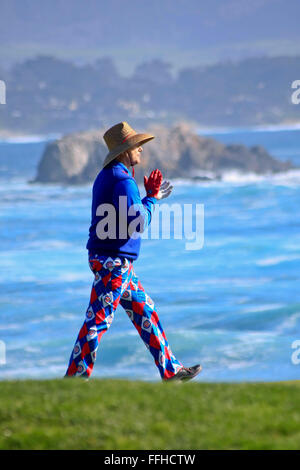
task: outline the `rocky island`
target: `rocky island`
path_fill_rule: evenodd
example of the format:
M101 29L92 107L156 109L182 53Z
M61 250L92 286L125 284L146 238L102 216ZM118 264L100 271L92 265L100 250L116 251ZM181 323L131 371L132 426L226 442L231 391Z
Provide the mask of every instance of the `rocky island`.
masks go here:
M148 174L152 169L159 168L166 179L185 178L202 180L221 178L223 173L232 170L238 171L242 173L255 173L260 175L286 171L294 167L290 161L283 162L274 158L261 146L248 147L237 144L225 145L212 138L199 136L188 124L180 124L169 128L159 125L150 127L147 131L153 133L156 137L152 142L144 146L141 164L136 168L135 177L138 183L142 183L144 174ZM102 167L102 163L108 151L103 138L104 130L93 130L84 132L69 134L47 145L39 163L36 177L32 183L50 183L79 184L92 182Z

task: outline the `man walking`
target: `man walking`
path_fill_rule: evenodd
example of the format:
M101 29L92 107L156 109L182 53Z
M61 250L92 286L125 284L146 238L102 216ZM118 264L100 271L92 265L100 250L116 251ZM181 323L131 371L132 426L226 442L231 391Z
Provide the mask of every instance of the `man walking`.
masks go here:
M92 218L87 245L90 268L94 274L94 281L92 287L89 305L86 312L86 316L72 351L66 376L80 376L89 377L92 372L100 339L112 323L115 311L120 302L146 346L152 355L162 380L190 380L201 371L201 365L185 368L172 352L152 300L146 293L133 268L133 263L139 256L141 241L141 234L150 223L155 204L158 200L168 197L173 189L167 181L162 183L162 173L158 170L153 170L149 177L144 177L146 196L141 200L139 190L134 177L134 166L140 163L143 145L155 137L150 134L138 134L125 121L110 128L103 136L109 151L104 161L103 168L96 177L93 187ZM132 166L132 174L128 171Z

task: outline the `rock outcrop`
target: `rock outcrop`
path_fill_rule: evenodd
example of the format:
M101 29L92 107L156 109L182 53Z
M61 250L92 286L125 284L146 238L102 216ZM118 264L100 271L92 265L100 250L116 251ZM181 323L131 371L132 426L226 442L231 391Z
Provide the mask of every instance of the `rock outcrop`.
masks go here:
M157 137L152 141L144 145L143 150L141 164L135 168L135 177L138 182L142 182L144 174L148 174L153 169L158 168L162 171L164 178L188 178L201 179L220 178L225 171L232 170L237 170L242 173L251 173L262 174L280 172L293 168L292 163L279 161L272 157L264 148L259 146L251 147L236 144L225 145L212 138L199 136L187 125L181 124L169 129L161 126L152 126L148 131L153 133ZM102 137L104 133L103 129L70 134L48 144L39 163L36 177L33 182L79 184L93 181L102 167L102 163L107 153L107 149Z

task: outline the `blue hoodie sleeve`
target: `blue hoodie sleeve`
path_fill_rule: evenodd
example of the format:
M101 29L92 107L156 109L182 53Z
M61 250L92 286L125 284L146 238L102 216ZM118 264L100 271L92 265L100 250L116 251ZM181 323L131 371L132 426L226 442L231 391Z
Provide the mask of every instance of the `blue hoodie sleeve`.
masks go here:
M139 231L143 232L151 222L152 216L157 199L155 198L146 196L141 201L141 199L138 187L134 179L132 178L127 178L118 182L115 186L114 191L113 202L116 208L120 209L121 214L125 207L121 206L119 196L126 196L127 208L127 214L130 207L131 207L135 217L140 216L142 222L142 226ZM128 221L133 218L129 216Z

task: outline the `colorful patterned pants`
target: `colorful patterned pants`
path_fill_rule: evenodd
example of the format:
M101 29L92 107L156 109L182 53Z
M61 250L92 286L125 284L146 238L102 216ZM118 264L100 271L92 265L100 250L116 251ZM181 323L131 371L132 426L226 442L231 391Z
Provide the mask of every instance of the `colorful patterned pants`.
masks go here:
M134 271L132 262L126 258L120 257L112 258L108 256L89 255L89 265L95 277L93 282L89 304L84 322L80 330L70 358L66 376L83 376L87 377L91 375L96 358L96 354L101 336L107 331L113 320L115 311L120 302L153 357L162 379L169 379L183 366L172 353L152 300L145 292Z

